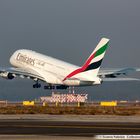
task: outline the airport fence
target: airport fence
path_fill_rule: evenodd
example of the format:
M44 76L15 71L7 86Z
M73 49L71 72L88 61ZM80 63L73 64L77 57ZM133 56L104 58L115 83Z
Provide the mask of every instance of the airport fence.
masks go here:
M138 107L140 106L140 101L94 101L78 102L67 102L63 103L59 102L48 102L32 101L20 101L16 102L10 101L0 101L0 107L11 106L38 106L59 107L57 106L66 107L81 107L79 106L86 107L96 107L100 106L104 107L108 107L112 106L115 107L115 106L120 107L127 106L125 107L137 106L135 107L139 106Z

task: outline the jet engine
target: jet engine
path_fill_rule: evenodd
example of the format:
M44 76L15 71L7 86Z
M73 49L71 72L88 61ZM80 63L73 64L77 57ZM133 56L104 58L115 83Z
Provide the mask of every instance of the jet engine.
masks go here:
M3 72L5 73L1 73L0 75L2 78L9 79L10 80L14 78L13 74L8 72Z

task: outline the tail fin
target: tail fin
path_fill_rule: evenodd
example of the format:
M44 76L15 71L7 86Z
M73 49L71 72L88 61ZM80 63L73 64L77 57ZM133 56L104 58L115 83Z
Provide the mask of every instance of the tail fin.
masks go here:
M86 76L89 77L97 77L97 75L99 71L101 64L107 48L108 47L109 39L105 38L102 38L100 42L98 44L95 49L89 57L81 68L75 70L65 77L63 80L64 81L69 78L73 77L74 75L81 74L83 72L85 73L86 71Z
M108 48L109 39L105 38L102 38L101 40L96 47L92 53L86 61L84 65L82 67L83 72L87 71L92 72L93 75L94 73L94 76L97 76L99 70L103 59L107 48Z

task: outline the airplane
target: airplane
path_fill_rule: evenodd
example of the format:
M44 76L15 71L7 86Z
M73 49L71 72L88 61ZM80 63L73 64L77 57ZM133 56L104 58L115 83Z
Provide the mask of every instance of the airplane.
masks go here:
M7 79L13 79L17 77L24 78L32 79L36 82L33 84L33 88L40 88L41 86L40 82L38 81L42 81L46 84L43 89L67 89L68 87L83 86L88 86L99 85L104 81L115 81L120 80L118 81L129 80L137 80L139 79L131 78L122 78L118 79L119 74L120 75L125 75L130 72L135 72L140 71L140 69L138 68L130 68L116 69L112 69L100 70L100 67L102 63L104 56L109 45L109 39L107 38L102 38L94 50L85 62L81 67L62 61L52 57L41 54L31 50L23 49L18 50L14 52L12 56L10 58L10 62L13 67L7 68L0 68L0 76Z

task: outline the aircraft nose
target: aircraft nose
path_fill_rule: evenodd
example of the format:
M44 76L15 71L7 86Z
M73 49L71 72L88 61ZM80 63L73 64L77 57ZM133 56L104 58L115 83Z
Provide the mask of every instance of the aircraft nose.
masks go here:
M12 64L14 59L13 55L11 56L9 62L10 60L10 64Z
M10 64L12 64L13 65L17 55L17 51L15 52L14 52L10 58L9 62L10 60Z

